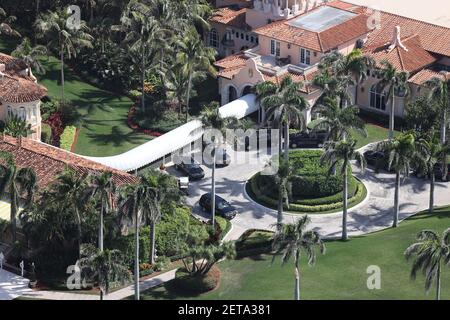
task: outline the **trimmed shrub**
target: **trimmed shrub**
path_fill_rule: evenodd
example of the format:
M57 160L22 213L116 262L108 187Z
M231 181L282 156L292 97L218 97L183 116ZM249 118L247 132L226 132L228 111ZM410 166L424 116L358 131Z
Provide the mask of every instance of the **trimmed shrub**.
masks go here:
M60 148L65 150L70 151L74 142L77 128L74 126L67 126L64 130L60 138Z
M216 223L220 233L220 239L223 239L227 233L228 233L231 228L231 222L228 220L222 217L218 216L216 216Z
M340 201L333 203L318 205L307 205L292 203L291 202L288 208L285 204L283 209L293 212L316 213L336 210L342 207L342 199ZM261 193L255 181L252 179L249 186L252 194L256 199L256 200L269 207L273 208L277 208L278 200L269 197ZM367 194L367 190L361 182L358 181L357 190L353 198L349 198L348 205L350 206L363 200Z
M52 136L52 130L50 126L46 123L42 123L41 128L41 141L48 144L51 144Z
M215 289L219 285L221 275L220 270L217 266L213 266L209 272L204 276L191 276L183 267L177 270L175 279L171 281L166 283L166 289L170 292L176 293L199 294L207 292Z

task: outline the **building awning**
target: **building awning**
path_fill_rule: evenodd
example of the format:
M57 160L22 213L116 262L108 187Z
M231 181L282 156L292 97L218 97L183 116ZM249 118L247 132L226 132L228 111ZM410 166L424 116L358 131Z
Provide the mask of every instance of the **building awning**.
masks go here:
M83 156L86 158L110 167L127 172L136 170L146 166L184 147L201 138L203 134L202 123L198 120L193 120L163 135L145 143L129 151L115 156L103 157L93 157ZM248 94L218 109L222 117L235 117L240 119L258 110L255 94Z

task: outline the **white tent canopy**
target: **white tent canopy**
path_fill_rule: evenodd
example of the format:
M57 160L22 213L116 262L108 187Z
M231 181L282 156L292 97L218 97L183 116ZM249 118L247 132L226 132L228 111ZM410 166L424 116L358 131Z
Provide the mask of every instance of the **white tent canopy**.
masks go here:
M198 120L193 120L161 136L143 144L129 151L115 156L105 157L92 157L84 156L86 158L116 169L128 172L139 169L160 159L184 147L201 138L203 131L201 122ZM240 119L258 110L258 106L256 100L256 96L252 94L248 94L230 103L225 105L219 109L221 117L235 117Z

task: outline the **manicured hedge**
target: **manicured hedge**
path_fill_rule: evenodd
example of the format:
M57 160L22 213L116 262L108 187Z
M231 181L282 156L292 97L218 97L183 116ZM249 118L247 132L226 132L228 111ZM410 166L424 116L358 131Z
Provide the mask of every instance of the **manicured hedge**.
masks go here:
M220 239L223 239L229 231L231 228L231 222L228 220L222 217L218 216L216 216L216 222L218 227L220 231Z
M46 123L42 123L41 130L41 141L48 144L51 144L52 136L52 130L50 126Z
M247 231L236 241L235 245L238 258L266 253L271 251L272 245L272 240L274 233L270 231L253 229Z
M166 287L168 291L175 293L180 293L199 294L207 292L212 290L216 288L220 281L220 270L217 266L213 266L209 272L204 276L192 276L183 268L177 269L175 278L171 281L166 283Z
M284 209L292 212L313 213L317 213L330 211L335 210L342 208L342 201L337 201L339 202L320 205L304 205L293 203L289 204L289 208L284 204ZM257 186L256 179L251 179L249 186L252 194L256 199L254 199L269 207L276 209L278 204L278 200L269 197L262 194ZM364 186L360 181L357 186L357 190L354 197L350 198L348 202L349 206L362 201L365 197L367 191Z
M65 150L70 151L74 142L77 128L74 126L66 126L60 138L60 148Z

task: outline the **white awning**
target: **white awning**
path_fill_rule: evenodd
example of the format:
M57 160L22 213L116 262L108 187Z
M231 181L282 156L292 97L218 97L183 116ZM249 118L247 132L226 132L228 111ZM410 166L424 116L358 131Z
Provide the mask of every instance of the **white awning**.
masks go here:
M105 157L93 157L83 156L86 158L116 169L128 172L141 168L156 161L161 158L174 152L184 147L201 138L203 131L201 122L198 120L193 120L163 135L145 143L129 151L115 156ZM221 117L235 117L240 119L258 110L255 95L249 94L238 99L220 108L219 110Z

